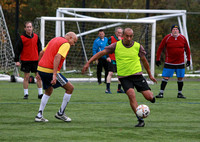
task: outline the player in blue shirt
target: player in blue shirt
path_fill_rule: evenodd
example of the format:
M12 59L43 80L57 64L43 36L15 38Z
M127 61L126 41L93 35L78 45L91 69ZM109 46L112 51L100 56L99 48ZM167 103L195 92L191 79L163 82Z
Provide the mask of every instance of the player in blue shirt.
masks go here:
M98 38L96 38L93 44L93 55L94 55L99 52L103 50L104 50L105 47L108 41L107 37L105 37L105 34L103 29L100 29L98 32ZM107 56L105 56L107 55L103 56L97 60L96 59L97 69L97 79L99 84L103 83L101 82L101 78L102 68L104 68L105 74L105 82L106 84L106 80L108 73L108 64L106 58L107 60Z

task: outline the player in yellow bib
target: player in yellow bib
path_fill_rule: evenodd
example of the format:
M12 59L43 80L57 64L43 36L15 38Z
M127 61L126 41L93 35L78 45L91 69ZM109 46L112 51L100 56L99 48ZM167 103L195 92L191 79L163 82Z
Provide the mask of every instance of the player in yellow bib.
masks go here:
M143 47L138 43L132 40L134 35L132 29L130 28L126 28L123 33L123 40L119 41L108 46L102 51L98 53L92 57L90 59L85 65L82 70L82 74L83 73L88 69L89 65L92 61L96 60L102 56L113 53L115 53L116 62L117 66L117 71L118 77L124 90L126 93L129 99L130 105L135 114L136 114L136 109L138 105L136 98L135 89L133 88L136 88L138 92L142 93L145 98L153 103L155 103L155 98L150 90L151 90L142 74L142 69L140 61L142 61L143 65L147 72L149 77L152 81L157 83L157 81L152 75L150 71L149 64L145 56L146 53ZM136 115L136 118L137 116L139 123L134 127L144 127L145 125L144 120Z

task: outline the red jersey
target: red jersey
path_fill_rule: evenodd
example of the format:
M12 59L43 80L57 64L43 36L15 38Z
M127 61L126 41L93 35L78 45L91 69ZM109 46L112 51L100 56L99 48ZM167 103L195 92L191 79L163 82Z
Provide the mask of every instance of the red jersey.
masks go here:
M187 61L190 61L190 49L188 43L186 39L183 35L179 34L178 37L173 37L172 34L167 34L169 35L165 36L160 45L157 51L156 60L156 61L160 61L160 58L162 50L165 49L165 63L173 65L176 65L185 64L184 59L184 50L186 53L187 57Z
M55 37L57 38L53 38L52 41L51 39L47 46L43 56L42 57L39 62L38 66L45 68L52 69L53 69L54 61L54 59L60 48L64 43L68 43L68 42L65 38L61 37ZM58 67L58 71L60 71L61 68L66 57L65 55L65 58L61 58L61 59L60 63ZM70 47L69 48L67 47L65 48L68 50L67 53L67 55Z
M118 41L119 41L117 37L116 36L112 36L108 39L110 40L110 44L115 43ZM112 58L110 59L115 61L116 59L115 58L115 54L113 53L108 55L110 56L108 57Z
M38 56L39 58L38 51L38 47L37 42L38 44L38 38L37 34L33 33L33 37L31 38L29 38L23 35L21 35L22 45L23 43L23 48L21 52L20 60L23 61L38 61Z

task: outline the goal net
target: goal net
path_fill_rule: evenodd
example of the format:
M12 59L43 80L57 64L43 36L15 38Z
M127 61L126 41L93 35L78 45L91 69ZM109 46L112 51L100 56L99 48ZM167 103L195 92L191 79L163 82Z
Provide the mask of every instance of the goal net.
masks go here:
M58 22L59 21L64 29L62 30L61 35L62 36L69 31L71 31L75 32L78 36L79 37L78 41L75 46L71 48L66 59L66 63L64 66L66 67L66 71L69 72L73 71L76 72L80 72L83 66L86 62L88 59L92 57L92 49L94 40L98 37L98 30L100 29L104 29L105 35L107 37L114 35L115 29L117 27L127 28L128 27L132 28L134 31L134 40L140 43L145 49L149 49L150 50L146 50L150 58L151 51L152 25L152 21L139 21L129 20L123 19L124 21L117 19L113 20L114 21L109 21L109 19L96 19L96 21L95 21L90 18L91 19L79 18L61 18L61 20L55 17L48 18L42 17L45 23L44 35L44 39L45 45L53 38L57 36L55 30L56 32L56 21ZM41 23L41 19L37 19L34 23L36 32L40 32ZM90 67L89 74L96 72L96 65L91 63Z
M98 37L98 29L104 29L107 38L114 35L114 31L116 27L120 27L125 28L129 27L133 29L134 33L134 37L133 40L139 42L145 49L147 53L147 58L150 63L150 66L152 74L154 77L155 59L156 25L156 21L168 19L176 16L179 24L181 33L188 39L186 24L186 10L147 10L125 9L101 9L83 8L85 9L77 8L58 8L57 10L56 17L41 17L35 20L34 24L35 28L35 32L40 35L40 37L43 47L54 37L63 36L70 31L77 33L79 39L75 46L70 49L68 56L64 65L63 66L63 71L70 72L80 72L82 68L85 63L92 55L92 48L94 40ZM90 65L89 74L96 72L96 65ZM154 16L147 17L143 17L145 13L154 13ZM133 13L138 13L133 16L132 15ZM137 15L140 13L141 18ZM102 14L96 14L100 12Z
M0 73L7 73L14 70L15 66L14 59L13 60L14 54L13 49L11 41L7 27L6 23L2 9L1 4L0 6Z

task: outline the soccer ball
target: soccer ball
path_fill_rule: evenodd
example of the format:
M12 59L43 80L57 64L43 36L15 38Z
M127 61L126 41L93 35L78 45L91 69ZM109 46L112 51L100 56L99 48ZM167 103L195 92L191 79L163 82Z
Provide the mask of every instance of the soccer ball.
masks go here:
M143 104L141 105L140 105L136 108L136 112L137 116L141 118L145 118L150 114L150 110L148 106Z

